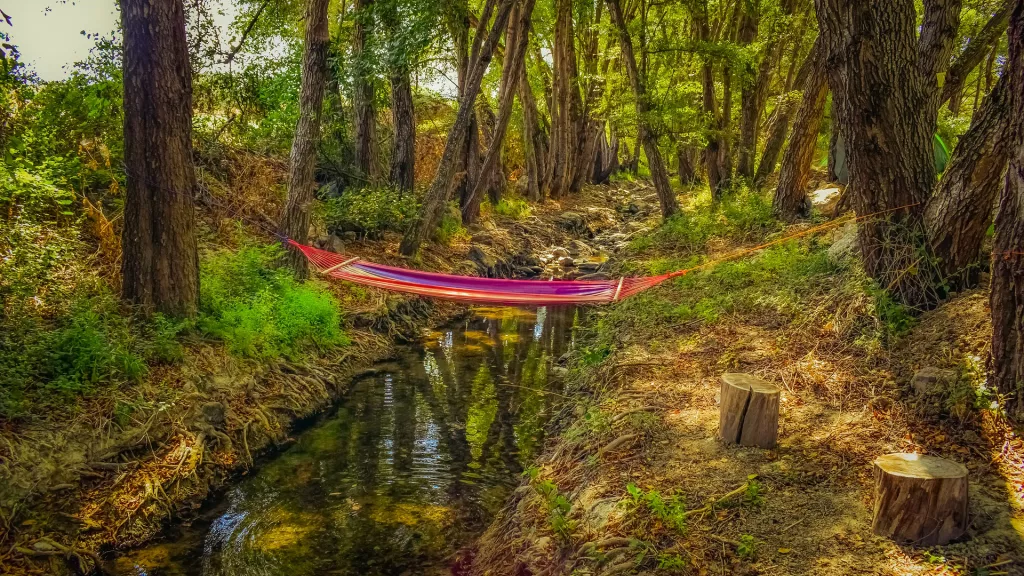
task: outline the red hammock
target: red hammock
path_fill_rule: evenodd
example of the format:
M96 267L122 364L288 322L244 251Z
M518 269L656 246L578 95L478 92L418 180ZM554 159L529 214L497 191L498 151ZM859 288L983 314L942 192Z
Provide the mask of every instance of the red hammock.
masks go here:
M683 275L686 270L645 278L623 278L605 281L517 280L483 278L431 273L364 262L357 257L350 257L300 244L289 239L287 243L304 254L308 261L324 275L369 286L395 291L468 302L541 305L615 302L640 292L673 277Z

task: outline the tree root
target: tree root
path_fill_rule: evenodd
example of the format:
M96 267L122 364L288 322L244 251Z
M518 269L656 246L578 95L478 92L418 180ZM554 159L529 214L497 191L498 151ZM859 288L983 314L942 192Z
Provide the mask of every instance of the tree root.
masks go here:
M619 448L640 436L636 433L629 433L620 436L607 444L597 452L597 456L600 457L618 448Z
M76 561L79 573L88 574L94 571L105 575L100 557L94 552L84 549L65 546L48 538L43 537L37 540L31 548L15 547L17 551L26 556L33 557L39 557L62 556ZM89 558L92 562L92 567L87 563L84 557Z

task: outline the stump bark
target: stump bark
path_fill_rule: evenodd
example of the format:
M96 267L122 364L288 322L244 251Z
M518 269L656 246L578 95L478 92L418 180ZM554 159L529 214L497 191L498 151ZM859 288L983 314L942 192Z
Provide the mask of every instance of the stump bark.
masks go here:
M773 448L777 442L780 396L780 389L752 375L740 373L724 373L721 378L720 426L719 435L724 441L745 446L755 446L763 448Z
M907 542L922 546L944 545L963 535L968 525L968 480L966 467L956 462L932 456L902 453L883 455L874 461L875 495L873 533L901 542Z

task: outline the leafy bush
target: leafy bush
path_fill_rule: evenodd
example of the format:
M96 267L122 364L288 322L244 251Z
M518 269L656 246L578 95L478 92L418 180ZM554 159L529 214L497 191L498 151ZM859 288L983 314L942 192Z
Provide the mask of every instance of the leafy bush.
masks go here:
M415 195L389 187L347 189L339 195L325 200L319 204L319 212L328 230L333 233L351 231L363 236L375 237L385 231L403 232L408 223L416 214L419 208L419 203Z
M443 245L447 246L459 241L464 241L469 239L469 232L462 226L461 215L457 207L453 202L444 214L437 228L434 232L434 240Z
M523 220L531 214L532 208L528 201L522 198L514 197L503 197L493 208L494 213L503 216L516 220Z
M670 251L685 251L694 252L702 250L711 238L720 237L735 240L747 240L761 237L765 234L780 229L780 223L773 217L770 200L755 191L744 190L727 196L716 204L711 201L710 193L705 191L694 201L693 205L671 217L656 229L633 240L630 247L638 252L654 248Z
M293 358L312 347L324 348L349 344L349 340L342 329L338 302L331 294L313 282L303 284L297 283L289 270L274 265L282 256L281 248L275 244L264 248L251 247L235 252L224 251L213 254L201 263L201 294L199 328L204 332L224 341L231 352L242 356L264 359L282 356Z

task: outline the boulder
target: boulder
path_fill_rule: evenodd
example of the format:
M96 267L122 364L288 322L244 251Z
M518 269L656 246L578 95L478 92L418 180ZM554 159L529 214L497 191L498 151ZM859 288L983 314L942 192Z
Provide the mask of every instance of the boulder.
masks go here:
M562 267L569 268L575 266L575 262L573 258L567 256L560 259L559 263Z
M602 268L602 264L597 262L584 262L579 264L579 268L582 272L587 273L592 273L596 272Z
M216 429L223 429L226 418L226 408L224 404L219 402L209 402L202 405L201 409L203 420L208 424Z
M856 222L850 222L837 230L834 234L832 244L828 250L828 257L829 261L836 265L845 264L855 257L859 252L859 246Z
M945 390L951 385L956 382L958 375L956 371L934 367L926 367L917 371L911 379L911 385L915 392L920 395L928 395Z
M822 214L832 214L842 195L841 189L837 187L830 187L828 188L822 188L810 193L809 198L813 207L817 208Z
M557 226L568 232L578 235L584 236L588 236L592 234L585 217L581 214L576 212L568 211L559 215L555 222Z
M551 250L551 255L557 258L561 258L566 257L570 255L569 251L565 248L560 247L556 247Z

